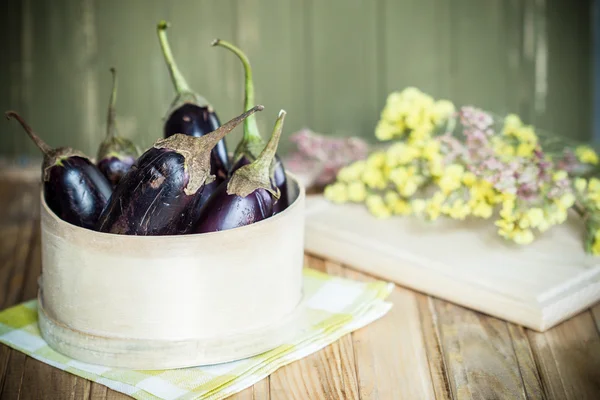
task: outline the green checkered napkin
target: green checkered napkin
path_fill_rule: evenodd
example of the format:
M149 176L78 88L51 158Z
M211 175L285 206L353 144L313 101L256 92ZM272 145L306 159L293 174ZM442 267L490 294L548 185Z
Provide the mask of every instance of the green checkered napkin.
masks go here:
M264 378L279 368L325 347L346 334L364 326L383 316L392 306L384 300L390 293L394 285L380 281L365 283L335 277L307 268L304 272L304 299L300 306L298 317L302 322L294 339L287 343L260 355L234 362L208 366L158 371L127 370L111 368L79 362L53 351L41 337L37 323L37 301L33 300L0 312L0 342L24 353L42 362L139 399L221 399L243 390Z

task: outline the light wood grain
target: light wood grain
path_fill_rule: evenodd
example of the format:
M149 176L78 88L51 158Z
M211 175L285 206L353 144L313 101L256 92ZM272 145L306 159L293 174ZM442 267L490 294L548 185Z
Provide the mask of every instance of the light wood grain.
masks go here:
M446 369L444 357L442 351L442 345L440 341L439 332L437 325L437 316L433 307L432 299L422 294L416 294L416 297L419 309L423 339L427 355L428 364L436 399L451 399L451 391Z
M502 240L497 234L495 226L488 221L472 219L465 221L442 219L429 223L416 217L396 217L385 220L374 218L362 204L334 204L319 196L308 196L307 201L305 248L311 253L347 264L364 272L378 276L426 293L536 330L543 331L600 300L600 259L585 253L581 242L582 220L573 214L568 222L552 229L527 246L521 246Z
M526 398L523 384L509 333L505 322L470 311L440 300L433 300L438 320L438 327L453 395L458 398L492 399L497 398Z
M64 372L55 368L50 368L49 366L31 358L27 358L25 362L19 399L29 400L48 399L84 399L89 397L91 382L85 379ZM37 385L36 382L45 382L45 385ZM69 392L64 391L66 387L70 388Z
M520 374L527 398L532 399L538 399L543 398L543 386L536 366L534 357L527 336L526 330L522 327L511 324L507 324L510 336L517 361Z
M270 393L272 399L300 399L335 398L358 399L355 367L352 355L352 342L349 334L338 341L318 352L282 368L271 375L270 380ZM307 262L312 268L337 274L341 273L341 266L308 257Z
M360 396L362 398L386 399L391 398L434 398L434 392L426 354L418 308L415 294L403 288L395 287L388 300L394 305L386 317L375 322L367 328L352 333ZM346 270L345 276L353 279L366 280L373 280L360 272ZM404 376L402 382L396 378L400 375Z
M591 314L586 311L548 331L544 334L529 331L528 335L537 363L545 390L550 399L590 399L597 398L600 391L600 337Z

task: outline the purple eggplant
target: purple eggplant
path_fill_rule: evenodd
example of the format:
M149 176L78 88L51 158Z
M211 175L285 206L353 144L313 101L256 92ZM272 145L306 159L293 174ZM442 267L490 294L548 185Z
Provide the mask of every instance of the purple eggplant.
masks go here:
M167 138L178 133L196 137L200 137L214 131L220 127L220 121L215 111L205 98L192 90L176 65L167 37L166 31L169 26L168 22L162 21L156 26L162 51L176 92L176 96L168 111L164 127L164 137ZM230 162L225 137L213 148L211 155L211 173L221 180L227 178L230 167Z
M44 198L48 206L58 217L67 222L84 228L93 229L103 209L107 204L112 193L112 185L100 171L82 152L66 147L62 147L54 149L47 145L32 129L20 115L12 111L5 112L7 119L16 119L44 155L42 167L42 177Z
M242 139L236 148L233 156L232 167L229 173L231 174L239 168L256 160L259 155L265 146L265 142L261 136L256 121L256 117L253 116L244 121L244 131ZM246 55L238 48L229 42L217 39L212 42L212 46L221 46L231 51L239 58L243 65L245 73L245 102L244 106L246 111L254 102L254 88L251 65ZM280 189L281 197L275 206L274 213L280 212L288 206L287 181L284 165L276 154L273 160L271 180Z
M117 90L117 77L115 68L110 69L112 74L113 82L112 91L109 103L107 121L107 132L105 138L99 147L97 157L97 165L101 172L104 174L114 187L131 167L135 162L140 153L139 149L129 140L118 135L116 124L116 107L115 109Z
M200 214L197 225L192 229L196 233L205 233L226 230L248 225L268 218L274 214L274 208L280 196L280 189L273 184L271 178L271 168L281 134L286 113L282 109L275 124L273 133L271 138L260 154L252 163L242 166L233 173L231 177L221 183L202 208Z
M214 181L215 177L210 174L211 151L216 144L246 118L255 112L262 110L263 106L257 106L225 124L213 132L198 138L182 134L178 134L156 141L152 148L143 153L117 186L109 203L101 214L97 227L99 231L118 234L137 235L168 235L188 233L193 225L193 210L207 185Z

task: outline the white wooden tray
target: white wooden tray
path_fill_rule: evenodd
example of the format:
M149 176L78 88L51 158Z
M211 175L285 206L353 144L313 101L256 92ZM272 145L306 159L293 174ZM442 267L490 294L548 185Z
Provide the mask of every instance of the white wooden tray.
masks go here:
M309 252L341 262L360 270L437 297L540 331L544 331L600 300L600 257L585 255L582 245L583 228L577 217L572 218L565 224L551 229L531 245L522 247L505 242L498 236L491 221L476 220L464 222L445 219L430 223L411 217L395 217L385 220L376 219L361 205L333 205L320 196L308 196L306 206L305 249Z

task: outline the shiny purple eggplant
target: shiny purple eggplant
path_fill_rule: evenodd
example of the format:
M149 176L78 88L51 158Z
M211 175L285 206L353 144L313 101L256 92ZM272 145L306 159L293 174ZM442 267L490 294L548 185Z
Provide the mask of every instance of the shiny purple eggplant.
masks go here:
M232 176L219 185L217 189L201 209L198 222L192 231L196 233L203 233L221 231L246 226L273 216L275 206L280 196L280 189L273 184L271 177L271 168L281 134L286 113L282 109L275 124L271 138L260 154L252 163L242 166L235 171Z
M246 118L255 112L262 110L263 106L256 106L210 133L201 137L194 137L182 134L176 134L164 139L159 140L139 158L117 186L109 203L100 217L97 227L99 231L117 234L136 235L171 235L188 233L194 224L194 210L205 189L216 178L210 174L211 152L215 145Z
M228 172L231 174L239 168L254 161L265 147L265 143L259 131L255 115L244 121L244 131L242 139L236 148L233 157L231 170ZM245 100L244 109L247 110L254 102L254 86L251 65L246 55L238 48L229 42L217 39L212 42L212 46L218 46L223 47L231 51L239 58L243 65L245 74ZM275 206L274 213L280 212L288 206L288 197L287 180L284 166L279 157L275 155L271 169L272 174L271 179L275 185L280 189L281 197Z
M16 119L44 155L42 167L42 177L44 198L49 208L62 220L84 228L93 229L102 211L108 202L112 192L111 184L95 165L82 153L68 147L52 148L43 141L33 130L20 115L13 111L9 111L5 114L8 119Z
M219 119L213 108L206 99L192 90L178 68L173 56L167 37L166 31L170 25L162 20L157 27L157 31L162 51L176 92L176 96L168 111L164 125L164 137L167 138L175 134L183 134L196 137L200 137L216 130L220 125ZM214 148L211 153L211 173L221 180L227 178L230 167L230 162L225 137Z
M140 153L139 149L129 140L119 135L116 124L116 111L117 81L116 68L111 68L112 77L113 81L107 116L107 128L106 137L99 146L96 163L101 172L106 176L113 186L116 186L125 174L135 162Z

